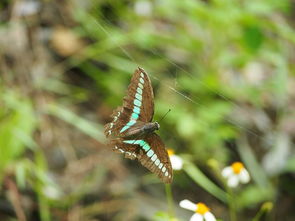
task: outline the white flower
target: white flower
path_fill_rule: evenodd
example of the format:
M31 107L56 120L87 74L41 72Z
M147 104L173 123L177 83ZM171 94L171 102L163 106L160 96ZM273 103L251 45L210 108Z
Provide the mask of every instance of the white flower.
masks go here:
M39 11L40 11L41 6L40 2L34 1L18 1L20 2L16 2L14 9L14 13L18 16L29 16L35 14Z
M61 193L59 189L52 185L46 185L43 189L43 194L50 199L52 199L56 200L60 198L62 194Z
M134 9L136 13L137 14L141 16L147 16L151 15L152 11L152 5L150 1L142 0L138 1L136 1L135 4Z
M183 162L182 158L174 154L174 151L171 149L166 150L168 151L168 154L171 162L172 168L172 169L177 170L181 170L183 166Z
M250 176L248 172L245 168L243 164L240 162L236 162L231 165L232 166L225 167L222 171L222 176L227 179L227 184L229 187L233 187L233 188L238 186L239 182L242 183L248 183L250 180Z
M214 215L210 212L210 210L205 204L201 203L196 203L198 204L193 203L190 201L186 199L184 200L183 200L179 203L180 207L196 212L195 213L190 219L190 221L204 221L202 220L209 221L216 221L216 219Z

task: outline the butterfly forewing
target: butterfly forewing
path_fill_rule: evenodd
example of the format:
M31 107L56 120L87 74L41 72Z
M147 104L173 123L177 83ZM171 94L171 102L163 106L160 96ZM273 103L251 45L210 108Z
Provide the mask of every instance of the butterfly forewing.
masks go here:
M131 80L131 82L128 88L128 92L127 96L124 97L124 101L123 106L128 108L131 109L134 114L138 114L139 115L138 120L145 122L149 122L152 120L154 112L154 97L151 82L148 76L144 70L140 68L138 68L135 72Z
M111 116L112 120L113 121L109 123L104 126L105 130L105 132L104 132L106 136L107 137L111 136L116 137L120 135L120 132L121 128L129 122L129 117L131 113L131 111L127 109L125 111L123 107L117 107L113 112Z
M137 121L148 122L152 121L154 110L154 103L153 101L154 97L152 87L150 80L148 76L142 68L138 68L133 75L131 81L130 85L128 87L127 94L124 98L123 106L118 108L112 115L113 121L105 126L105 134L107 137L112 135L116 137L119 136L124 136L128 131Z

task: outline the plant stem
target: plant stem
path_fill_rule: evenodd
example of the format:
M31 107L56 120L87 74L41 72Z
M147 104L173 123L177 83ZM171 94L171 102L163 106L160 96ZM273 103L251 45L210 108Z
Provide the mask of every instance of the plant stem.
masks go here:
M230 219L231 221L235 221L237 220L236 211L236 202L235 197L233 191L229 188L227 189L228 195L230 215Z
M169 184L165 184L166 197L168 205L169 211L169 215L173 217L174 217L174 204L172 192L171 185Z
M253 221L257 221L261 220L261 218L265 215L266 215L271 211L273 207L273 203L271 202L265 202L261 207L257 214L255 216L252 220Z
M186 162L183 169L195 182L208 192L220 200L224 202L227 202L227 194L213 182L202 172L199 168L189 161L186 161Z

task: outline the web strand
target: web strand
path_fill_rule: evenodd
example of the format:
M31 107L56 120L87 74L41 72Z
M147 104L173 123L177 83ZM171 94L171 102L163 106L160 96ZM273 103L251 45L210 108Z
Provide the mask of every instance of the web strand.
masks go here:
M134 57L130 55L127 50L126 50L121 46L114 41L113 41L118 48L120 48L121 51L131 60L135 63L138 65L136 66L140 66L137 61L133 58ZM93 17L93 18L95 22L106 35L112 40L110 32L108 32L106 28L101 25L97 20L97 19ZM105 20L103 21L107 22L109 21ZM109 22L108 24L110 24Z
M209 90L234 106L240 109L241 109L241 107L229 99L229 98L213 89L200 80L195 77L189 72L174 62L151 49L150 51L155 55L156 55L165 60L187 75L191 78L198 81L199 82L203 85ZM192 103L199 106L206 107L206 106L196 101L196 98L191 97L193 96L188 96L184 94L175 88L170 85L166 83L165 83L158 78L153 75L150 71L149 74L152 78L156 80L161 84L168 88L175 93ZM91 15L98 26L113 42L126 56L138 66L141 66L131 54L114 40L114 42L110 33L96 18ZM226 118L222 115L225 121L235 127L245 131L254 136L263 139L261 140L265 140L266 139L262 137L250 129L243 126L227 118ZM113 25L102 15L101 14L102 18L101 19L106 23L110 25Z

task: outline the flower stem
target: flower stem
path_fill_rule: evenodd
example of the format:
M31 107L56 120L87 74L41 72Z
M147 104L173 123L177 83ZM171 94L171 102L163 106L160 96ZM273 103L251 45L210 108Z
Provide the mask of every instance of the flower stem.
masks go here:
M272 209L273 207L273 203L271 202L265 202L261 207L257 214L256 215L252 220L253 221L257 221L261 220L262 217L267 215Z
M230 219L231 221L235 221L237 220L236 211L236 202L235 197L233 191L229 188L227 189L229 200L229 205L230 215Z
M171 185L169 184L165 184L166 197L168 205L169 211L169 215L173 217L174 217L174 204L172 192Z

